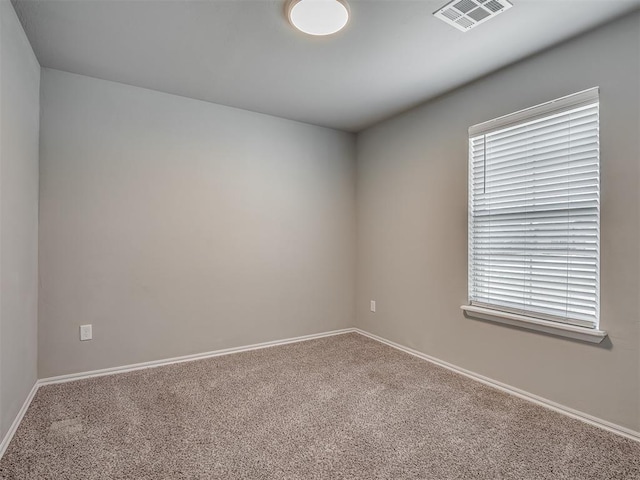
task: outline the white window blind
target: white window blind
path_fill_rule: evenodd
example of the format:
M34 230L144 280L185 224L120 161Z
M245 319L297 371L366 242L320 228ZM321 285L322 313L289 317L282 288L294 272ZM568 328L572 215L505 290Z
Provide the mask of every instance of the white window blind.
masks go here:
M488 122L470 128L469 140L469 301L473 305L596 329L599 319L599 225L600 221L599 180L599 96L595 88Z

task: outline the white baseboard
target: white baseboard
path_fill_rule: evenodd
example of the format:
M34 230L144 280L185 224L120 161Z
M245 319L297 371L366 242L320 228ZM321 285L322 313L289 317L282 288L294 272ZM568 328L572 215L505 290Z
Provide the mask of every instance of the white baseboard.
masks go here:
M517 388L454 365L423 353L388 340L355 327L355 332L404 352L412 355L489 386L565 415L584 422L591 425L636 441L640 441L640 432L604 420Z
M260 349L317 339L325 337L355 332L354 327L332 331L290 338L281 340L271 341L239 347L235 347L202 353L171 358L96 370L44 378L37 381L39 386L61 383L102 376L133 371L186 362Z
M36 381L13 422L9 429L2 440L0 444L0 459L1 459L19 426L35 395L39 387L38 381Z

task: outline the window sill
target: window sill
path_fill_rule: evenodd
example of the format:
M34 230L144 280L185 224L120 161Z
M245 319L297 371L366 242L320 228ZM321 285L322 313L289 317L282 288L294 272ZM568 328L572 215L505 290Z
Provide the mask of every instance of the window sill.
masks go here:
M468 316L542 332L554 335L566 337L592 343L601 343L607 335L606 331L558 323L526 316L491 309L482 307L468 305L464 305L460 307Z

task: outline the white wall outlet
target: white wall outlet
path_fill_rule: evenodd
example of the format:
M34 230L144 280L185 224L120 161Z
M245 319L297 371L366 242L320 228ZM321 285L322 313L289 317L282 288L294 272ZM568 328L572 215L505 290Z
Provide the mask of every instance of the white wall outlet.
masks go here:
M376 302L375 300L371 300L370 303L370 311L375 313L376 311Z
M80 328L80 340L82 341L91 340L92 338L92 325L88 324L90 325L81 325Z

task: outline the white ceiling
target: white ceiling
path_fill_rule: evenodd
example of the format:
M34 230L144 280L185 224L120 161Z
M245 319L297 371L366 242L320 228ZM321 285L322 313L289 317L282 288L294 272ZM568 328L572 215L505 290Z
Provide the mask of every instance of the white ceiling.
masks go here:
M17 0L16 8L38 58L43 66L166 92L354 132L394 114L639 7L640 0L511 0L515 7L464 34L431 15L448 0L349 0L352 18L346 29L332 37L310 37L292 29L285 18L283 0Z

